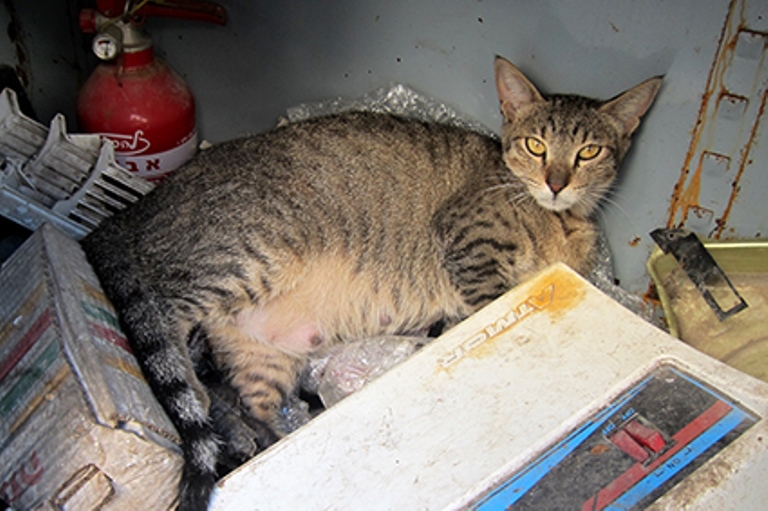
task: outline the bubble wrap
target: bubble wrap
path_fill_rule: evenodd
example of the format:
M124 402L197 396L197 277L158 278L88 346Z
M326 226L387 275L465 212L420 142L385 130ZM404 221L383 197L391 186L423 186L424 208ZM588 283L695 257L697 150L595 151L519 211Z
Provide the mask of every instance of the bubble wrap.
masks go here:
M450 107L423 95L402 84L396 84L391 86L377 89L359 98L353 99L337 98L315 103L301 104L287 109L287 119L283 122L294 122L324 115L334 114L349 111L369 111L393 114L425 121L433 121L476 131L498 139L497 134L482 124L466 118Z

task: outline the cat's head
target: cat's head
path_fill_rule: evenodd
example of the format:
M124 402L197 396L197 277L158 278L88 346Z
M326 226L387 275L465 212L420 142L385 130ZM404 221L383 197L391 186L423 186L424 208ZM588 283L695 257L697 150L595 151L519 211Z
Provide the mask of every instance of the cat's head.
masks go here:
M502 139L505 163L511 171L525 183L530 193L542 207L555 211L570 211L579 216L589 216L613 183L620 162L630 145L630 140L642 117L651 105L662 81L660 77L652 78L605 102L574 95L542 95L516 67L502 57L497 57L495 62L496 82L503 116Z

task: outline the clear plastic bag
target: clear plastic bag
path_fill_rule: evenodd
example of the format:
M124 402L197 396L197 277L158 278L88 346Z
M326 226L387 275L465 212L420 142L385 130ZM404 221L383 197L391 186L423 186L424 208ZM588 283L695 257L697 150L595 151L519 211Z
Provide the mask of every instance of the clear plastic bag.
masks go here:
M427 337L399 336L392 335L374 337L331 347L311 359L302 379L302 387L308 391L318 395L324 406L329 407L365 385L393 367L407 359L419 348L431 340Z

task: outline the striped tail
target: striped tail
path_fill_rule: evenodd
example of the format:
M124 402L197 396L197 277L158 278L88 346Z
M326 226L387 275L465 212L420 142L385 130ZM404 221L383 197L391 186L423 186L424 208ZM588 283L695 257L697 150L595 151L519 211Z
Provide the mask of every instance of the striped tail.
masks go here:
M138 290L129 296L121 311L126 333L133 343L137 359L155 395L170 417L181 437L185 463L180 483L179 511L207 510L209 497L217 478L217 465L219 453L219 443L209 416L209 403L206 392L195 376L193 365L186 348L186 339L174 338L179 335L168 323L168 307L163 307L151 294Z
M82 245L107 295L117 310L123 329L131 343L138 362L154 394L174 424L181 438L184 458L184 466L179 486L179 511L194 511L207 509L210 496L217 479L217 466L220 446L209 413L209 400L205 389L198 379L187 346L188 334L179 329L172 314L173 306L137 280L129 250L123 246L119 237L103 231L98 231L84 240Z

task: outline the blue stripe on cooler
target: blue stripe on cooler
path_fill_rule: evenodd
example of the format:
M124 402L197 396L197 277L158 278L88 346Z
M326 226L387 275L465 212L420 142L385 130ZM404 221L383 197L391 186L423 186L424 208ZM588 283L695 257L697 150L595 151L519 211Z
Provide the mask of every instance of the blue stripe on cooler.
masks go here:
M632 399L654 376L649 376L630 391L619 401L601 412L593 419L554 446L536 462L528 467L524 472L510 479L484 500L477 504L473 509L480 511L503 511L520 499L556 466L604 424L605 420Z

